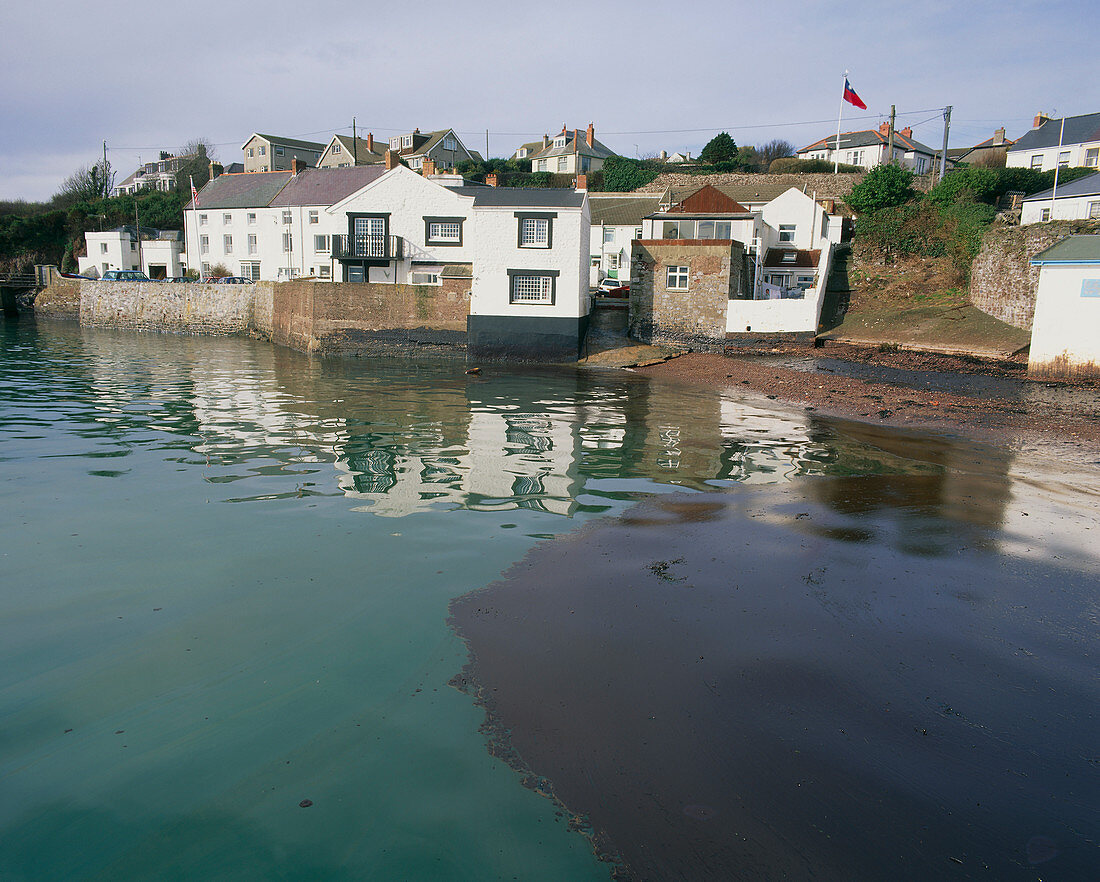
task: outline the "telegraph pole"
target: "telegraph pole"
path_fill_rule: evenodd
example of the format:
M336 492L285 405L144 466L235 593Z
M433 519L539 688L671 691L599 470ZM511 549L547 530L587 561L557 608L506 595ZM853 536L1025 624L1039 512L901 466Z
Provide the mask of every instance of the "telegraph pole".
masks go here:
M888 146L887 163L892 163L894 159L894 139L895 131L896 105L891 105L891 110L889 128Z
M948 143L952 106L948 105L944 110L944 130L943 143L940 161L940 169L938 181L942 181L946 170L946 155Z
M357 167L357 147L356 124L356 119L353 115L353 165Z
M106 191L107 177L107 144L105 140L103 142L103 163L101 169L101 173L103 180L104 191L103 195L106 199L110 194Z

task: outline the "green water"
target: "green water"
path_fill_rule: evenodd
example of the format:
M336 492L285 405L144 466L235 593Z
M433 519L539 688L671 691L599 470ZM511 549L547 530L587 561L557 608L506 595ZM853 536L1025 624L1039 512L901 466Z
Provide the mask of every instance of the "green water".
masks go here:
M609 871L550 801L520 785L520 776L486 751L481 709L447 683L466 663L465 648L447 625L448 601L490 583L538 542L630 505L643 494L724 486L732 481L778 483L797 475L943 471L943 467L787 411L622 376L497 368L469 378L460 362L323 362L254 342L101 332L22 320L0 328L0 879L608 879Z

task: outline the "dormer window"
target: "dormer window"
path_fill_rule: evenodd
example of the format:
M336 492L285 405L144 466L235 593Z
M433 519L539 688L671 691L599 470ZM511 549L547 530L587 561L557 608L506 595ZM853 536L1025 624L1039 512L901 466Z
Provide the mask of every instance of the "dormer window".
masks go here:
M402 136L401 143L402 148L407 148L411 147L413 142L413 138L412 134Z
M390 138L389 145L391 149L398 149L401 139L398 137Z
M527 156L528 152L526 148L520 148L517 152L517 158L524 158Z
M553 146L556 147L564 147L566 144L566 140L567 140L565 136L561 136L554 139Z
M788 264L792 264L796 262L797 258L797 252L793 251L784 252L781 259L782 263Z

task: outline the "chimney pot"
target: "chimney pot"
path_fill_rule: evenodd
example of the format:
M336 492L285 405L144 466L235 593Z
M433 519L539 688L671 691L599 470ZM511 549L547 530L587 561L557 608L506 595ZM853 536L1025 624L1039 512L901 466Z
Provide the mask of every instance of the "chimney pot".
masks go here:
M485 181L486 185L493 187L498 187L498 178L497 173L491 172L487 173Z
M889 136L890 127L888 122L884 122L880 124L879 129L880 134L887 137Z
M587 191L587 174L577 174L575 189L579 191Z
M911 127L906 127L900 130L901 135L907 138L912 138L913 131Z
M368 151L373 153L374 149L373 134L368 132L367 140L366 142Z
M1035 116L1033 124L1033 128L1038 128L1051 119L1044 112L1040 112Z
M586 136L587 143L589 147L593 147L595 138L594 137L594 124L590 123L588 126Z
M399 164L397 155L392 149L387 149L385 153L385 166L387 170L391 170Z
M429 158L425 158L422 162L422 173L425 177L436 174L435 161Z

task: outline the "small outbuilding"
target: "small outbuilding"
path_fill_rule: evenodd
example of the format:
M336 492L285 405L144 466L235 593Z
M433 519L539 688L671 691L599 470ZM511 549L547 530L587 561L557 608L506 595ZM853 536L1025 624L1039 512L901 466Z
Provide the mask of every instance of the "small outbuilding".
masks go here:
M1030 263L1040 268L1028 368L1029 375L1043 377L1100 377L1100 248L1100 235L1071 235L1035 256Z

